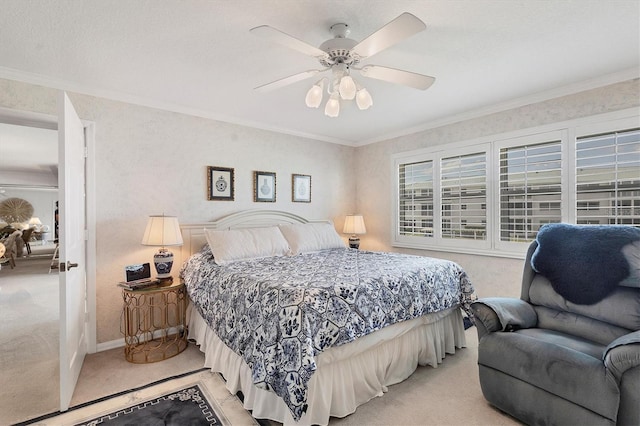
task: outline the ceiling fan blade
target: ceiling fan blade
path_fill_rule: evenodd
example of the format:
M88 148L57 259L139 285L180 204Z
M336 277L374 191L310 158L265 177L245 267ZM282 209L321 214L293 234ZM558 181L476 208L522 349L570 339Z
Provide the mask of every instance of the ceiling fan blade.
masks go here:
M250 32L258 36L263 37L287 47L298 51L304 54L317 58L321 58L327 56L326 52L323 51L281 31L266 25L251 28Z
M426 29L426 25L417 17L409 13L405 12L357 44L351 51L362 58L369 57L409 37L417 33Z
M277 89L285 86L291 84L298 82L311 77L324 70L309 70L303 72L292 75L254 88L257 92L265 92Z
M434 83L435 79L434 77L424 75L402 70L391 68L374 65L368 65L359 70L363 76L371 78L407 86L422 90L426 90Z

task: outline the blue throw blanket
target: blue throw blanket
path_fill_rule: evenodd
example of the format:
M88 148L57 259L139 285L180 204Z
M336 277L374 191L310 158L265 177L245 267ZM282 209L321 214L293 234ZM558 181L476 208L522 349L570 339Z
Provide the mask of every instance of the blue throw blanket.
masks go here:
M624 246L640 239L640 229L631 226L613 225L598 226L588 225L549 224L542 227L537 235L538 246L531 259L532 268L549 279L555 291L571 302L583 305L594 304L606 297L630 274L629 264L621 250Z

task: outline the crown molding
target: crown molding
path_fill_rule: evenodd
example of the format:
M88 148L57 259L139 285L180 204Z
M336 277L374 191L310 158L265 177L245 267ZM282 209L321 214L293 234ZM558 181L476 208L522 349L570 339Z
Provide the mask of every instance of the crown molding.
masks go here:
M468 111L427 122L421 125L408 128L402 131L387 134L371 139L358 142L354 146L358 147L413 134L440 127L460 122L478 118L484 116L517 108L524 106L578 93L589 90L621 82L640 78L640 68L631 68L622 71L605 75L564 86L507 101L481 108Z
M242 120L238 118L166 102L160 102L116 91L106 90L79 84L66 80L53 78L39 74L22 71L0 66L0 78L53 88L116 101L198 117L299 137L347 146L358 147L413 134L440 127L544 101L629 80L640 78L640 69L633 68L567 85L504 102L434 120L396 132L388 133L371 139L359 141L346 140L290 130L275 126L270 126L247 120Z
M101 89L76 83L66 80L53 78L39 74L22 71L0 66L0 78L62 90L131 104L213 120L246 127L310 139L348 146L354 146L354 141L352 141L295 131L275 126L270 126L248 120L243 120L236 117L213 113L208 111L188 107L178 104L166 102L161 102L116 91Z

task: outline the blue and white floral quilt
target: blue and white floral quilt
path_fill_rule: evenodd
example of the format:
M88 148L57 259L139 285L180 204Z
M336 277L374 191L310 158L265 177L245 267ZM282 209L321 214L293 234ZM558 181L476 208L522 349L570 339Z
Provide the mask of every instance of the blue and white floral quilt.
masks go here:
M222 266L214 264L211 250L206 246L183 264L181 275L191 299L201 315L225 344L242 357L251 369L255 386L275 392L288 405L294 419L299 420L306 410L307 384L316 369L315 356L330 346L342 345L394 323L412 319L459 305L468 312L469 305L475 299L473 287L463 269L453 262L432 258L391 253L371 252L348 249L334 249L301 255L263 258L236 262Z

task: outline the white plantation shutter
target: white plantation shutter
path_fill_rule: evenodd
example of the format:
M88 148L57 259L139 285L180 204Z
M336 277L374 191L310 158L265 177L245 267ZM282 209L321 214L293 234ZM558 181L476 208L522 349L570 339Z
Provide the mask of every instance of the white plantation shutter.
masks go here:
M464 155L442 158L440 163L441 209L441 238L486 240L487 236L486 229L486 213L487 193L486 170L487 166L486 157L486 151Z
M499 158L499 193L500 197L499 232L500 241L517 242L525 242L533 240L541 225L561 221L562 175L561 140L551 142L504 148L500 149Z
M540 127L450 144L439 144L415 151L393 154L391 174L397 178L395 188L396 204L393 210L393 246L400 247L513 257L522 257L541 226L557 222L606 225L621 224L640 227L640 117L635 109L594 117L588 117L556 125Z
M433 237L433 161L424 161L420 162L405 164L400 164L398 169L399 189L399 203L398 226L400 235L419 236L424 236Z
M580 137L576 140L576 220L578 224L620 224L640 226L640 129L630 130Z

